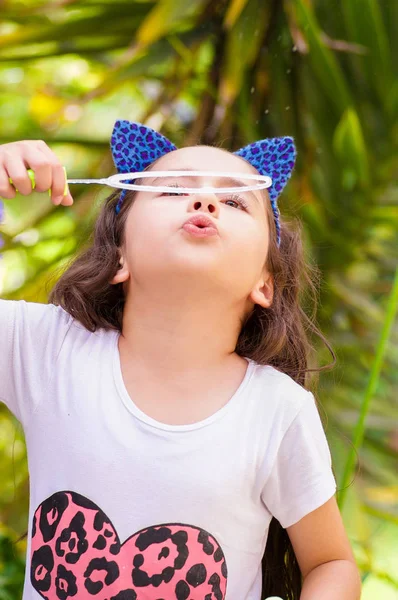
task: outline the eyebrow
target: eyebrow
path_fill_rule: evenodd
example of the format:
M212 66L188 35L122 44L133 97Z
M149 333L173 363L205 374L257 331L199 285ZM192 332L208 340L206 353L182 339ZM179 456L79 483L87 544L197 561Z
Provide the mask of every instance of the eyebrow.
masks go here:
M236 178L223 176L216 179L215 185L220 182L223 182L232 187L245 187L247 184ZM261 204L260 200L253 190L249 190L244 192L249 194L260 204ZM191 171L196 169L188 167L179 167L172 170L179 171ZM155 182L166 179L170 177L162 176L160 177L155 177L152 181L152 186ZM196 176L186 176L187 179L196 180L200 177ZM204 175L207 171L203 171Z

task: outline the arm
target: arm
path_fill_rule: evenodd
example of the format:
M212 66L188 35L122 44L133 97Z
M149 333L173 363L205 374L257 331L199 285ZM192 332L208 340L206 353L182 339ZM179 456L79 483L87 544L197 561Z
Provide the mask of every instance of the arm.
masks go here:
M43 382L48 381L54 369L54 358L60 347L67 327L65 315L54 307L36 303L0 299L0 401L5 403L24 426L35 409L35 401L40 393ZM50 191L53 204L59 204L58 199L66 206L72 205L73 200L69 193L63 196L66 180L63 168L57 157L42 140L26 140L0 145L0 198L11 199L15 197L17 189L25 196L32 192L32 184L26 169L30 168L34 171L37 191ZM10 179L15 185L11 186Z
M308 514L299 521L286 529L290 539L304 579L300 600L359 600L361 593L361 582L359 572L342 520L335 497L331 499L317 509Z

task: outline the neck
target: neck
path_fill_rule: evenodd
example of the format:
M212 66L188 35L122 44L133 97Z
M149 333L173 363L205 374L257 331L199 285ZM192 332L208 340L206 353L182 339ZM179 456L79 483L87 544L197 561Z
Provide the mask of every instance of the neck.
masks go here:
M142 373L156 371L159 375L166 374L169 380L183 371L186 374L190 373L198 375L216 373L226 365L243 360L234 352L241 327L240 316L244 310L243 306L227 306L225 299L216 298L210 293L199 296L189 292L176 298L168 289L166 293L145 295L137 291L128 295L124 309L122 333L119 344L123 344L124 350L129 366Z

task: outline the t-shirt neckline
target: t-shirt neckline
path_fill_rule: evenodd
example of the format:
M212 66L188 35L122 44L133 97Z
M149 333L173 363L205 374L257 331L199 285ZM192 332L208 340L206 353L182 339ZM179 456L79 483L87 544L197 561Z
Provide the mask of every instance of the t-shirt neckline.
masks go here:
M226 404L210 416L200 421L194 423L181 425L171 425L156 420L145 413L136 405L128 393L123 381L118 343L120 332L116 331L114 336L112 348L113 356L113 374L114 382L121 400L128 411L141 421L155 428L173 432L179 432L190 431L204 427L209 425L225 416L239 400L240 397L248 385L254 371L255 363L251 358L244 357L248 364L244 377L236 391Z

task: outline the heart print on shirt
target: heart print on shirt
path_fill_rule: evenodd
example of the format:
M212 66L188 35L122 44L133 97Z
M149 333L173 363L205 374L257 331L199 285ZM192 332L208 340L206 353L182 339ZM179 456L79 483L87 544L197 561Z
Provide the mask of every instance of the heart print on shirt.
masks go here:
M54 494L40 504L34 515L32 529L30 580L35 590L46 600L89 600L224 600L227 586L227 568L224 553L215 538L205 530L191 525L173 523L154 525L134 533L122 543L110 519L94 502L75 492L63 491Z

